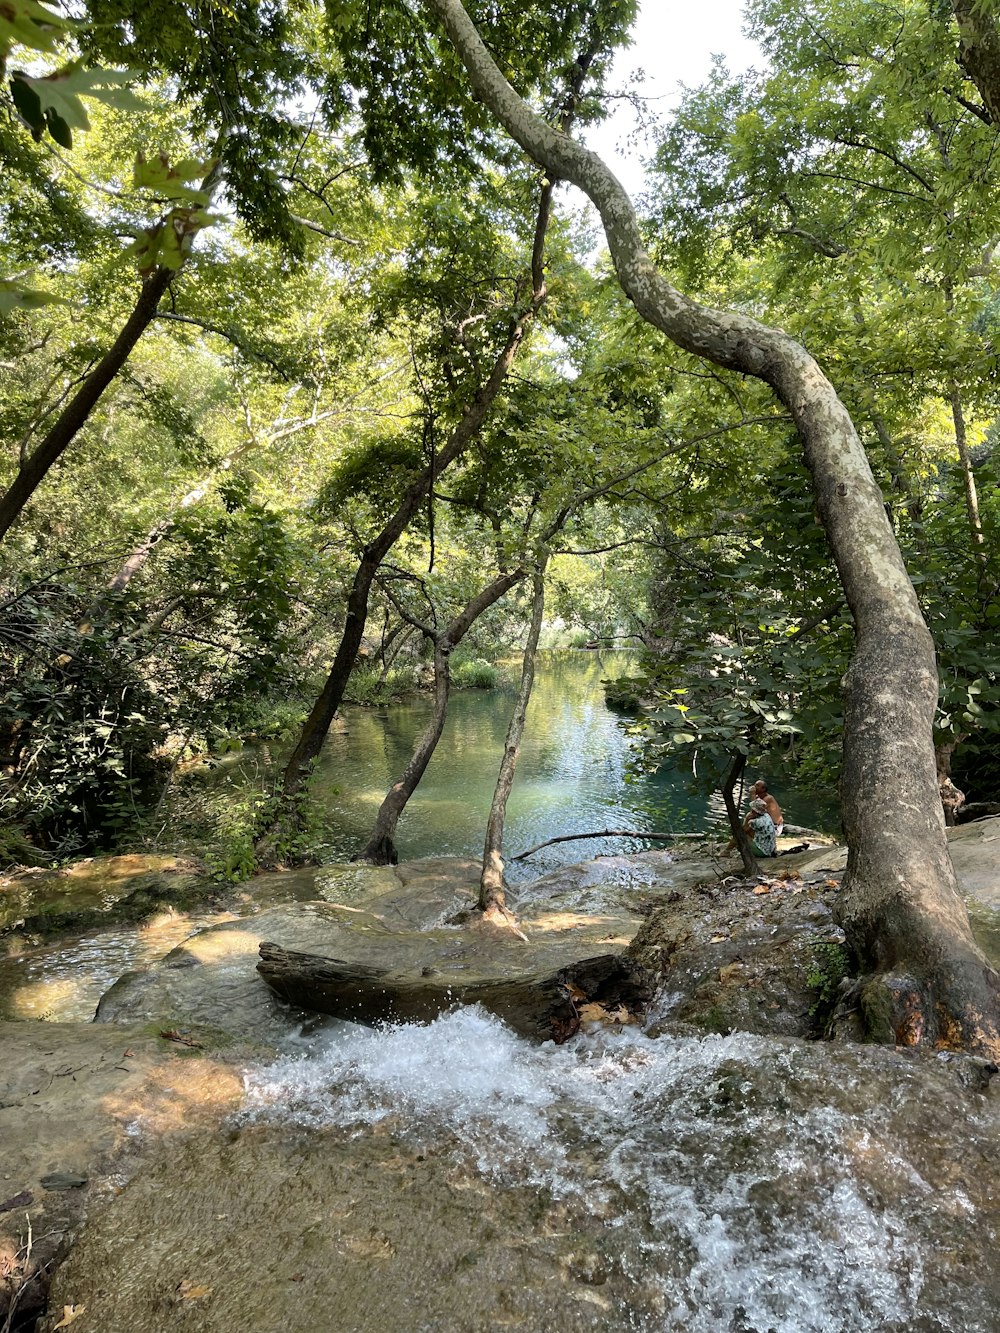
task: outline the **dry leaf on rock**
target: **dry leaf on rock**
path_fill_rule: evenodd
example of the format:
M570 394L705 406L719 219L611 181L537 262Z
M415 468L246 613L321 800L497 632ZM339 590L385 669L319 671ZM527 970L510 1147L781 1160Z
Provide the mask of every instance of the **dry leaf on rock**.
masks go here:
M755 896L765 895L770 893L770 885L766 884L761 884L754 888L753 892Z
M183 1299L194 1300L203 1298L211 1294L213 1288L210 1286L198 1283L190 1279L184 1279L178 1284L177 1291Z
M55 1325L53 1333L60 1329L66 1328L84 1313L86 1308L85 1304L78 1305L63 1305L63 1317L59 1323Z

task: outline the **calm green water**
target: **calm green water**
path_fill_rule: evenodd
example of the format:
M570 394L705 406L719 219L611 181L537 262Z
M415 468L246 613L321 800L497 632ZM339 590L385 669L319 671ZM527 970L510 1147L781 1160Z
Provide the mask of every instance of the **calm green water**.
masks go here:
M566 651L541 655L515 785L509 805L505 837L506 858L554 836L606 829L704 832L725 818L721 798L698 796L687 765L630 780L627 770L632 743L620 718L606 707L600 680L629 671L629 654ZM400 822L396 841L401 860L431 855L479 855L515 689L511 686L491 691L458 691L453 694L445 730L424 778ZM334 830L325 849L329 860L346 860L364 844L386 790L405 768L414 740L429 719L430 701L421 698L384 709L347 709L345 733L331 735L318 766L314 789ZM604 839L558 845L508 867L512 879L534 877L558 865L604 854L639 851L646 845L633 839ZM840 822L835 804L798 793L777 769L766 775L790 822L835 832Z

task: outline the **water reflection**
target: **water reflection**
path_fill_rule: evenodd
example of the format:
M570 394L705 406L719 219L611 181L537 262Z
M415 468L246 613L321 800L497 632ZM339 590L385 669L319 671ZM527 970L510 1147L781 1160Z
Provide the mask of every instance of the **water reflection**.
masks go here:
M516 782L509 805L505 842L508 856L553 836L607 829L704 832L725 817L721 798L693 795L691 774L681 762L652 776L629 777L628 762L633 744L618 718L605 704L601 678L627 673L634 662L627 653L543 653L536 678ZM464 691L454 693L444 733L423 780L400 823L397 840L401 858L479 854L513 698L513 687L488 692ZM431 705L423 698L380 710L347 709L346 731L330 736L318 766L315 790L332 830L324 853L330 860L347 859L366 842L377 806L406 763L414 740L426 723ZM509 868L512 879L531 878L556 866L599 855L639 851L645 844L632 839L605 839L559 845ZM834 806L798 791L777 772L771 779L791 823L835 829L839 821Z

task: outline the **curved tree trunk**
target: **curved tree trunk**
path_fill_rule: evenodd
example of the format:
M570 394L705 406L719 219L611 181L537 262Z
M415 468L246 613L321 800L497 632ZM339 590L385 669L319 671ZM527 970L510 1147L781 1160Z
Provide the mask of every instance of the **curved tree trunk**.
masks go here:
M849 857L841 905L842 921L862 965L889 978L874 987L889 1010L900 992L919 1019L893 1026L893 1037L910 1042L937 1042L1000 1055L1000 979L973 940L947 849L931 739L938 687L934 649L865 454L847 410L813 358L790 336L741 314L704 308L677 290L658 272L643 245L631 201L603 160L535 116L498 70L459 0L427 0L442 21L469 72L475 92L529 155L554 175L577 184L599 209L619 282L641 316L686 351L768 383L790 412L799 431L820 514L856 626L856 647L845 681L845 725L842 788Z
M398 821L409 799L421 780L442 733L446 717L450 690L450 651L437 642L434 647L434 702L431 720L417 741L410 759L399 780L392 785L378 811L373 829L365 848L351 859L373 865L395 865L399 860L394 838Z
M488 820L478 906L485 916L509 924L512 920L505 903L502 851L506 806L514 781L528 705L533 685L535 661L544 610L544 564L533 574L533 594L532 617L523 657L521 680L505 741L505 746Z
M431 720L417 741L410 759L399 780L390 788L379 809L371 835L364 850L351 859L376 865L397 864L398 856L394 841L396 827L406 805L421 780L442 733L446 717L450 690L450 654L477 618L524 577L525 570L519 569L499 576L469 602L461 614L452 621L443 633L434 637L434 664L435 680L434 703Z
M55 464L86 422L97 403L122 367L144 331L153 320L161 299L174 273L161 267L144 282L131 314L112 345L67 404L51 428L32 453L24 460L8 490L0 499L0 542L5 536L51 468Z
M721 790L729 821L733 840L740 854L745 872L749 876L758 876L759 868L742 823L733 793L736 783L740 778L746 766L746 755L736 752Z
M547 181L541 192L532 252L532 294L526 307L511 324L507 339L490 372L448 440L410 486L398 508L378 536L364 548L347 603L347 614L341 641L325 685L309 715L285 769L275 812L256 840L258 863L267 866L289 858L278 847L300 825L299 796L303 784L320 752L343 695L364 634L371 587L383 560L411 521L441 472L459 457L480 432L505 383L527 331L547 296L541 255L550 214L552 187Z

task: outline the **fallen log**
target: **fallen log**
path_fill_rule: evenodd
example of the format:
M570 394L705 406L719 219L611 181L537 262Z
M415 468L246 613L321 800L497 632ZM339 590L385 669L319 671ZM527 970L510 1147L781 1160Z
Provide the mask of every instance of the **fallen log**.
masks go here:
M631 1016L643 1013L654 992L654 976L625 954L605 954L573 962L557 970L466 977L432 967L402 973L358 963L287 950L272 942L261 942L257 970L276 995L300 1007L367 1024L406 1021L428 1021L458 1005L479 1004L502 1019L517 1033L535 1040L564 1042L580 1028L580 1007L594 1003L611 1012L626 1009Z

